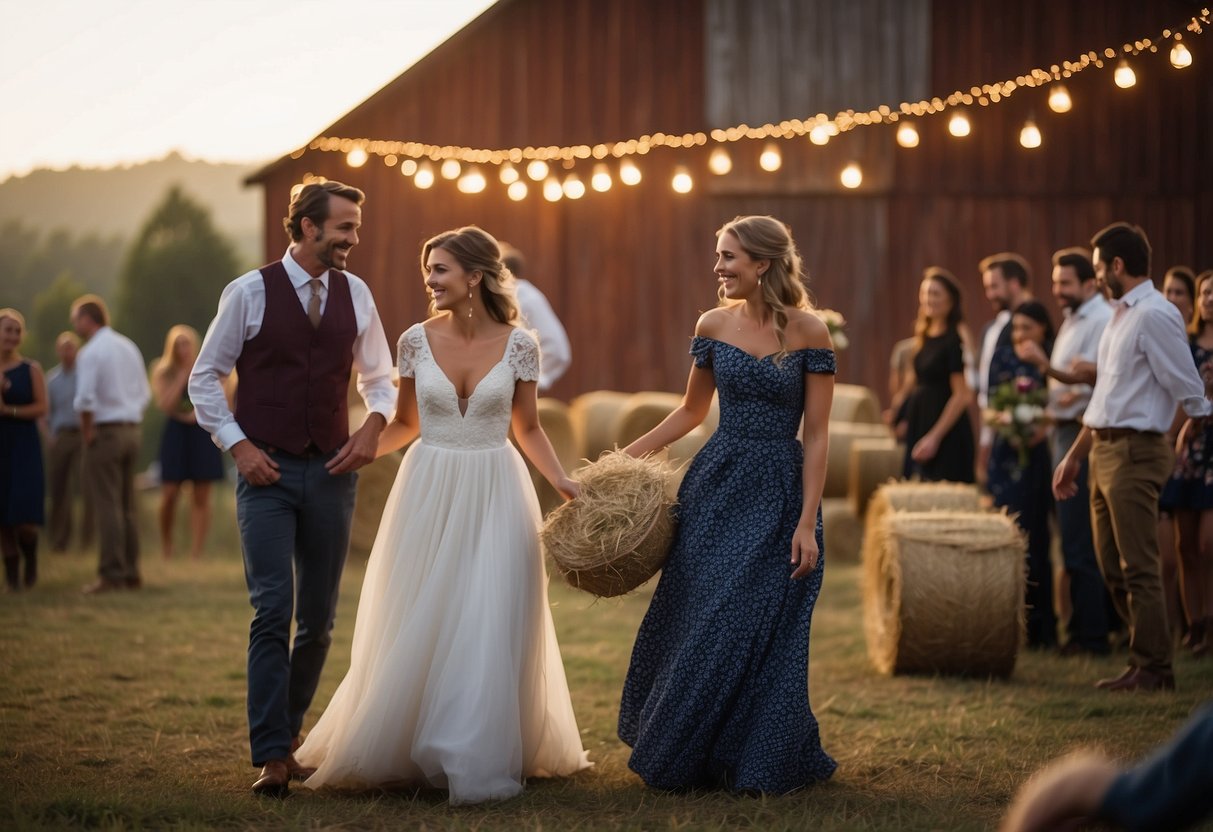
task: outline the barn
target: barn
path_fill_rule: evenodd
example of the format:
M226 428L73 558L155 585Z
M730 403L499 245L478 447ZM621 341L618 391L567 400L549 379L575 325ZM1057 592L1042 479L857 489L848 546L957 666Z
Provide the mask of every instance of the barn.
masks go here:
M362 239L350 267L372 284L388 333L398 333L426 314L417 258L422 240L444 229L474 222L527 253L529 278L544 290L570 333L575 360L552 394L567 399L589 389L680 390L688 368L688 339L698 312L715 304L714 230L737 214L770 213L788 222L801 249L817 302L845 314L850 347L840 355L840 380L884 389L891 346L911 331L921 270L933 264L951 269L964 283L966 319L976 328L991 316L975 264L988 253L1015 249L1033 263L1033 291L1048 297L1051 252L1086 241L1109 221L1128 220L1143 225L1153 242L1155 279L1173 264L1213 268L1213 43L1201 37L1209 11L1179 0L1003 0L501 0L311 142L261 169L248 180L265 190L266 259L275 259L285 246L280 226L294 185L318 177L343 180L368 192ZM466 193L439 173L430 187L414 172L462 149L502 150L496 158L465 156L459 172L483 175L484 188ZM525 172L526 155L551 154L548 178L583 196L549 201ZM512 151L528 194L512 200L494 162ZM952 136L949 121L958 112L968 117L970 135ZM1123 89L1113 79L1122 62L1136 73L1136 83ZM642 178L632 186L619 179L623 163L634 163ZM1056 113L1048 101L1064 85L1071 107ZM899 145L898 128L914 124L917 146ZM1020 144L1028 123L1040 131L1039 147ZM840 173L849 166L862 174L857 187L844 186ZM610 175L610 190L588 188L596 171ZM678 172L691 190L678 193L671 184Z

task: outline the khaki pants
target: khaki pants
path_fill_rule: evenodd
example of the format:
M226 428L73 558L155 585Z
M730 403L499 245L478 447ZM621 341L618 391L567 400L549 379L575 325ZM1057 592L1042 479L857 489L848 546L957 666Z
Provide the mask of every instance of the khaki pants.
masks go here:
M83 492L83 516L80 528L79 544L84 548L92 545L95 520L94 520L91 495L84 488L82 464L83 448L82 435L78 429L61 429L55 433L48 450L50 490L49 545L53 551L62 551L68 548L72 539L73 502L76 494Z
M100 557L99 574L102 579L117 584L133 584L139 581L139 547L134 486L135 467L140 447L140 425L103 424L96 427L96 437L92 445L86 448L84 458L85 481L92 498L98 524Z
M1138 433L1111 440L1095 438L1091 453L1089 474L1091 523L1099 566L1117 609L1128 623L1130 638L1130 665L1155 672L1171 671L1172 651L1161 584L1157 529L1159 491L1174 466L1173 453L1163 435Z

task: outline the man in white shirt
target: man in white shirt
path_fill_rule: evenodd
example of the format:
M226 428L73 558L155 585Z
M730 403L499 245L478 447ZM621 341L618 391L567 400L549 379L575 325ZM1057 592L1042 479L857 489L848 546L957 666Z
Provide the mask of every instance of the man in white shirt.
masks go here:
M292 242L281 260L238 277L225 288L189 379L189 393L199 422L223 450L230 451L238 467L237 505L247 585L254 612L248 654L248 714L252 763L262 771L251 789L261 796L286 797L290 779L308 775L293 755L329 649L340 578L348 548L358 469L374 459L380 433L395 413L396 391L391 381L392 357L374 301L366 282L345 270L348 253L358 242L363 192L340 182L306 184L293 198L284 225ZM347 406L349 380L353 371L368 412L364 423L351 434ZM234 413L229 407L222 382L234 368L239 372ZM292 618L297 625L292 648L290 642Z
M101 297L86 294L73 302L70 318L77 334L87 341L77 357L77 386L73 406L79 416L81 438L84 445L84 479L90 492L98 526L100 558L98 579L82 589L87 594L140 588L138 523L134 487L135 469L140 448L142 415L150 399L147 370L137 345L110 327L108 310Z
M1013 309L1032 297L1029 287L1030 273L1026 259L1014 252L1003 252L988 256L979 263L979 270L986 297L995 313L995 317L984 329L981 338L981 348L976 374L971 386L977 393L978 406L983 412L988 406L989 380L991 363L996 349L1011 344L1011 321ZM980 434L976 465L977 482L986 482L989 456L994 436L992 428L983 425Z
M504 241L501 245L503 263L516 279L517 297L524 326L537 332L540 342L541 364L538 388L541 393L546 392L567 370L571 362L571 349L566 330L541 290L523 277L525 270L525 261L520 251Z
M1091 396L1092 387L1070 373L1075 362L1095 362L1101 335L1113 312L1098 286L1090 256L1083 248L1058 250L1053 257L1052 289L1064 316L1050 358L1036 342L1026 341L1015 346L1020 359L1035 365L1049 377L1049 416L1054 420L1051 438L1054 470L1059 466L1082 428L1081 419ZM1087 461L1083 459L1074 482L1078 490L1074 498L1057 502L1057 517L1064 567L1068 576L1071 613L1068 625L1069 642L1062 649L1063 655L1086 654L1107 655L1109 651L1110 615L1115 616L1095 553L1091 527Z
M1053 489L1059 501L1075 497L1081 461L1090 454L1089 481L1094 542L1101 569L1118 610L1128 623L1130 638L1130 665L1119 677L1099 681L1096 686L1110 691L1173 690L1172 647L1161 586L1157 531L1158 493L1173 467L1173 452L1165 438L1178 402L1190 418L1203 418L1213 413L1206 386L1193 363L1180 313L1154 286L1149 277L1150 246L1142 229L1118 222L1099 232L1092 240L1096 278L1111 291L1114 312L1100 339L1097 360L1098 376L1083 418L1084 427L1054 474Z

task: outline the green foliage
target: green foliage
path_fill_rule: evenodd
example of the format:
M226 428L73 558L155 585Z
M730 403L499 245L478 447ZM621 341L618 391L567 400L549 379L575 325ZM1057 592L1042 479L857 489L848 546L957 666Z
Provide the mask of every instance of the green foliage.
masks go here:
M22 348L23 353L42 362L46 370L58 362L55 352L55 341L60 333L70 328L69 321L70 308L74 300L88 291L84 285L75 279L69 271L64 271L46 289L35 296L31 313L27 316L28 332Z
M215 228L208 210L174 185L154 211L131 248L120 277L115 308L115 326L136 342L149 364L162 350L165 334L172 325L187 324L203 333L212 319L221 289L238 274L238 262L231 243Z

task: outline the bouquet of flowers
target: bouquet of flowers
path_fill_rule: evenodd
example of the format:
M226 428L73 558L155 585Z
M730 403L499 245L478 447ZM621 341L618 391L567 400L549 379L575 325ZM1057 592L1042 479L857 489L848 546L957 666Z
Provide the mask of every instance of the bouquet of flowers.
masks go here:
M844 350L849 346L849 340L843 330L846 325L846 319L838 312L831 309L819 309L815 311L823 322L827 325L834 349L837 352Z
M1002 383L990 391L988 402L989 406L985 413L985 422L1017 449L1019 469L1027 468L1030 441L1046 420L1045 407L1048 401L1048 390L1037 381L1027 376L1019 376L1012 380Z

